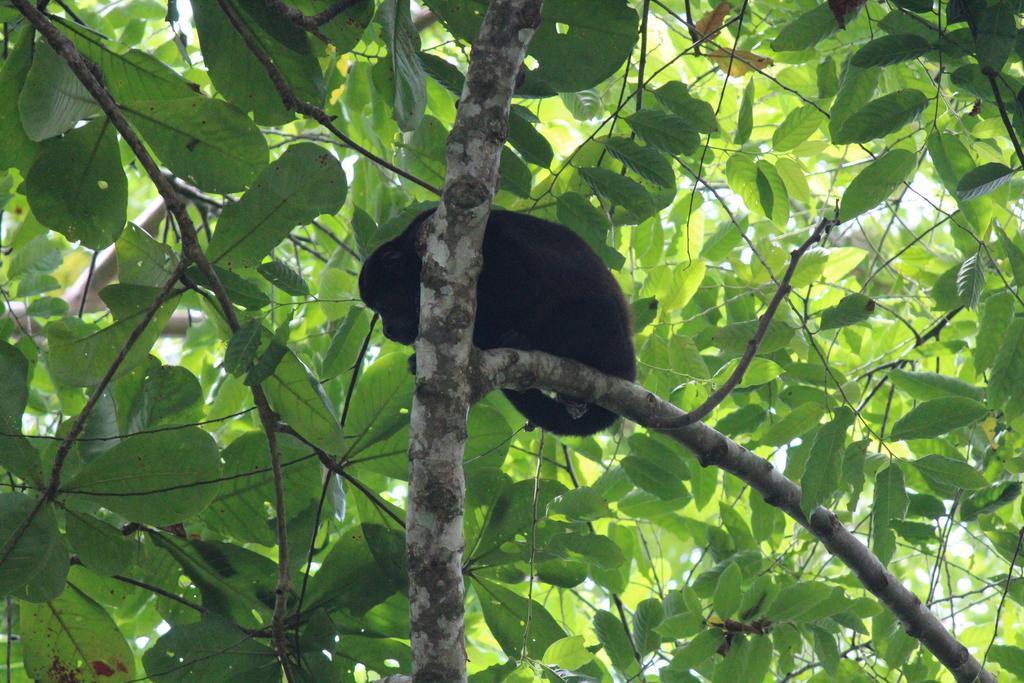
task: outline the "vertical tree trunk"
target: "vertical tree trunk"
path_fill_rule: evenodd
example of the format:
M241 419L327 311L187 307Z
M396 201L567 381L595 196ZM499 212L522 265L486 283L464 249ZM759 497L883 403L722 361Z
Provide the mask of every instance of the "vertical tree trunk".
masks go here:
M541 0L495 0L490 5L474 46L456 120L448 144L446 180L441 204L426 234L421 287L420 336L416 343L418 373L411 416L407 543L413 672L414 683L456 683L467 680L464 637L464 595L462 571L464 492L463 457L470 397L467 375L476 305L476 282L480 267L483 234L497 182L500 153L507 136L510 99L527 44L540 20Z

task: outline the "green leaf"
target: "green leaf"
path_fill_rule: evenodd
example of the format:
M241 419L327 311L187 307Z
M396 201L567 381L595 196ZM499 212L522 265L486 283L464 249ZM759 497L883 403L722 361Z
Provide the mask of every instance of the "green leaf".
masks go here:
M506 655L517 658L524 655L533 658L541 658L547 648L567 635L543 605L534 600L523 597L494 582L474 578L473 585L486 624ZM523 624L530 621L530 628L524 644Z
M839 29L840 27L827 3L822 3L813 9L806 12L782 27L778 35L771 43L772 49L779 52L808 50L813 47Z
M161 286L173 273L179 260L170 246L159 242L136 225L129 223L118 239L116 245L118 279L121 283L154 287Z
M70 497L104 506L130 520L153 525L168 525L190 519L203 510L217 495L221 470L220 458L216 444L210 435L194 426L176 430L138 434L125 439L87 464L80 473L64 485L62 491Z
M55 381L66 386L88 387L97 384L109 369L135 327L139 324L158 293L156 288L117 284L108 286L100 294L112 308L116 304L115 322L103 329L74 318L66 318L49 323L44 330L47 340L47 368ZM122 376L147 357L150 349L176 306L173 298L162 305L129 352L114 377Z
M632 648L623 623L613 614L604 610L597 610L594 616L593 627L595 634L616 670L624 673L629 671L636 666Z
M687 643L675 651L671 662L667 668L672 671L685 672L703 665L713 658L725 641L726 635L721 629L705 628Z
M383 29L382 35L388 47L388 62L394 86L394 98L393 102L394 118L401 130L409 132L416 129L422 121L427 101L423 66L418 56L420 48L420 37L411 20L409 0L384 0L377 18Z
M655 210L652 196L643 186L629 178L604 168L592 167L578 169L579 174L586 180L593 190L597 194L613 204L621 206L639 216L647 217Z
M841 221L848 221L872 209L881 203L910 176L917 162L916 154L902 149L894 149L873 161L857 175L844 192L840 204L839 216Z
M547 0L543 6L541 20L528 47L528 54L536 63L522 89L528 92L530 84L539 82L548 93L576 93L600 84L615 73L631 54L639 36L639 16L626 0L608 0L598 3L575 0ZM455 35L468 42L476 40L488 0L434 0L431 6Z
M261 132L244 113L226 102L197 96L171 100L134 100L120 103L126 116L159 158L174 174L203 190L220 193L237 192L248 186L267 163L267 143Z
M862 69L848 65L842 72L838 91L830 112L829 127L830 136L834 141L837 134L850 116L862 107L865 102L869 101L875 92L879 77L880 69Z
M823 60L816 66L816 80L818 88L818 98L824 100L833 97L838 92L839 84L835 61L831 56Z
M115 622L102 606L74 586L70 586L60 596L46 602L34 604L24 602L20 604L25 672L34 680L55 682L54 672L59 671L64 680L85 681L106 681L110 683L124 683L135 680L135 656Z
M959 517L963 521L975 520L979 515L989 513L1016 500L1021 495L1022 485L1019 481L1011 481L993 485L984 490L971 493L962 500Z
M36 153L36 145L28 136L22 124L19 108L19 95L26 80L32 61L34 31L27 28L14 35L16 42L0 68L0 140L4 140L4 144L0 146L0 170L16 166L23 174L27 171Z
M250 310L257 310L270 304L269 296L255 282L217 265L212 265L217 277L232 303ZM213 292L212 283L198 265L192 265L186 271L187 278L197 285Z
M1009 261L1013 278L1019 290L1024 288L1024 251L1013 242L1009 238L1003 230L997 226L996 231L999 243L1004 255Z
M923 92L913 89L903 89L883 96L871 101L848 116L839 128L831 128L833 144L864 143L887 135L900 129L915 119L923 110L930 100Z
M1012 294L1008 292L1003 292L986 298L981 308L980 323L975 341L974 364L978 371L985 371L991 368L999 352L1004 348L1004 336L1012 321L1014 302Z
M677 500L688 496L686 489L680 480L670 472L651 460L631 455L621 460L621 465L631 480L637 487L649 492L664 500Z
M50 505L44 505L32 516L38 502L35 498L19 493L0 493L0 558L0 595L7 596L33 586L53 581L63 586L68 569L67 554ZM21 528L31 516L31 520L25 529Z
M138 431L158 423L166 418L176 416L202 403L203 391L197 378L186 368L179 366L165 366L161 365L149 370L143 379L142 389L130 409L130 431Z
M615 271L621 269L625 262L624 256L607 244L608 235L611 225L607 215L603 211L592 204L590 199L576 192L567 192L557 199L557 219L579 235L602 259L607 266Z
M551 516L560 515L572 521L591 521L612 515L607 502L600 493L589 487L581 487L567 492L551 500L548 505L546 515Z
M222 213L207 251L210 260L231 269L257 265L295 226L307 223L322 214L336 213L345 200L348 182L337 159L322 147L311 143L299 143L290 147L282 156L264 170L250 189L238 202L228 205Z
M894 462L878 473L876 477L871 521L872 541L871 548L882 563L887 564L895 551L895 538L891 528L891 521L904 518L909 504L903 473L898 464Z
M989 408L975 400L959 396L952 396L928 400L915 407L893 425L890 435L890 439L901 440L936 437L960 427L969 425L981 419L989 414Z
M652 110L643 110L625 118L627 122L634 132L649 145L659 148L671 155L679 154L690 155L696 151L700 143L700 134L690 126L688 121L676 115Z
M1004 406L1012 401L1019 402L1024 396L1024 317L1015 317L1001 339L1001 345L993 363L989 381L989 398L994 407Z
M976 29L976 53L979 65L995 72L1000 71L1011 53L1017 36L1016 12L1009 2L998 2L992 5L979 8Z
M599 90L591 88L582 90L577 92L559 93L559 97L570 113L578 121L585 122L597 118L604 110L604 103Z
M499 189L509 192L521 198L528 199L532 188L533 176L526 164L508 146L501 149L499 172L500 183Z
M29 140L37 142L58 136L72 129L81 120L99 113L100 109L91 96L60 56L56 54L45 40L40 39L35 42L32 54L32 64L22 87L18 101L21 124Z
M811 136L814 132L825 120L825 116L814 106L807 105L790 111L782 122L775 130L772 136L772 147L777 152L783 152L791 150Z
M246 45L215 0L197 0L191 5L205 65L218 92L245 112L253 112L256 123L263 125L280 125L293 120L296 114L284 105L265 68ZM324 97L324 86L320 67L310 45L307 33L269 8L266 4L231 0L230 4L241 21L285 77L289 86L300 99L318 106ZM343 16L343 21L351 21L351 17Z
M984 476L973 467L965 461L950 457L934 454L909 462L929 479L933 480L950 487L966 489L981 489L987 487L988 483Z
M982 389L957 378L930 372L912 372L899 369L894 369L889 371L889 380L900 390L916 401L924 401L936 398L952 396L961 396L979 401L983 399L985 393Z
M285 293L294 296L308 296L310 292L307 284L300 274L279 260L274 259L269 262L260 264L257 268L257 272L273 285Z
M883 36L870 41L864 45L852 56L851 63L857 67L866 68L890 65L917 58L931 49L931 42L920 35L909 33L902 33Z
M531 111L520 105L513 104L510 111L509 124L509 142L526 162L538 165L544 168L548 168L552 162L554 153L550 143L534 126L535 119Z
M627 137L613 137L603 140L603 144L613 156L642 178L662 187L675 187L675 175L670 162L661 153L651 146L642 147Z
M988 194L1010 181L1015 173L1015 171L1000 163L991 162L969 170L956 185L956 195L961 202Z
M956 281L957 291L961 299L968 308L976 309L985 288L986 271L984 258L984 254L979 251L965 259L958 272Z
M958 185L963 177L975 168L974 160L960 138L952 134L935 131L928 136L927 143L927 148L937 173L944 187L949 191L955 193Z
M742 572L736 562L731 562L719 576L712 600L716 616L723 619L728 618L734 615L739 606L742 595L741 587L742 581Z
M263 325L257 318L242 325L232 334L225 351L223 363L224 370L233 375L240 376L248 370L255 358L259 348L263 331Z
M642 655L650 654L659 648L662 639L656 629L663 622L665 611L661 601L655 598L642 600L637 606L634 613L634 620L633 638L639 650Z
M556 641L547 648L541 660L546 663L553 664L570 671L578 670L593 660L594 656L584 645L584 637L580 635L564 637Z
M869 319L875 310L875 303L873 299L862 294L848 294L835 306L825 309L821 313L820 330L835 329L855 324Z
M280 665L274 652L270 647L246 636L245 632L232 624L213 615L207 615L198 623L178 623L169 631L160 637L142 656L143 666L151 678L159 678L165 683L188 683L194 681L212 681L223 680L226 670L239 679L252 683L273 683L281 677ZM209 656L214 651L217 656Z
M848 408L844 406L836 410L832 420L820 427L810 449L810 454L801 479L801 508L808 518L817 506L828 504L842 484L843 457L845 453L846 433L854 421L856 415Z
M41 223L61 233L70 241L77 241L94 250L102 249L115 241L126 223L128 184L121 162L116 135L110 123L105 118L73 130L58 138L44 141L25 180L26 195L34 213Z
M681 117L687 121L689 126L699 133L708 134L717 132L719 128L714 109L711 104L691 95L688 88L680 81L671 81L653 91L659 102L673 113Z
M135 544L119 529L91 515L68 510L66 514L66 535L72 549L84 566L100 574L115 575L131 564L136 554Z
M755 95L755 79L749 79L743 93L739 108L737 125L733 140L736 145L743 145L748 141L752 132L753 122L753 102Z
M343 435L332 405L320 384L305 364L288 348L276 366L272 375L263 381L263 386L272 407L287 423L309 441L330 454L336 455L343 451Z
M993 644L988 650L989 655L988 659L1004 668L1011 675L1020 679L1024 679L1024 648L1010 645L997 645Z

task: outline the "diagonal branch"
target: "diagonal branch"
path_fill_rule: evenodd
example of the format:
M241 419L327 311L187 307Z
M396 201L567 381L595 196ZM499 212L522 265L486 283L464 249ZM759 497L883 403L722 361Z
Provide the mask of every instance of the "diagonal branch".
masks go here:
M939 619L848 530L830 509L819 506L807 517L800 508L801 489L767 461L701 422L674 429L660 426L674 423L687 414L638 385L616 377L605 375L585 365L547 354L508 349L477 352L474 365L474 397L478 398L497 387L520 390L536 388L568 393L588 402L594 402L672 438L693 452L703 467L714 466L733 474L756 490L768 504L777 507L819 539L828 550L854 572L864 587L890 608L899 619L907 633L922 643L952 674L958 683L995 683L995 679L942 624Z
M669 424L659 425L664 428L680 428L700 421L710 414L740 383L753 360L770 326L778 307L791 290L791 280L803 255L815 244L822 240L839 222L833 219L822 218L809 237L797 248L791 252L789 265L774 295L760 319L754 335L748 342L745 350L737 366L726 381L700 405L683 416L675 419Z

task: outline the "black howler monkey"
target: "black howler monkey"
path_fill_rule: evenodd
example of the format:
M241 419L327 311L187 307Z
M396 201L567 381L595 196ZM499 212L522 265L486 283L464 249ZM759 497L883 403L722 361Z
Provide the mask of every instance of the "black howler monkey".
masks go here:
M542 351L579 361L605 373L634 381L636 373L630 314L618 284L593 250L567 227L524 214L498 210L490 213L483 242L483 262L477 288L478 300L473 342L480 349L503 347ZM420 228L433 212L429 210L417 216L401 235L377 248L366 261L359 276L360 295L366 305L381 315L385 336L402 344L412 344L418 335L421 258L416 244ZM556 400L535 389L524 391L502 390L513 405L534 425L557 434L588 435L610 426L618 416L602 407L559 396Z

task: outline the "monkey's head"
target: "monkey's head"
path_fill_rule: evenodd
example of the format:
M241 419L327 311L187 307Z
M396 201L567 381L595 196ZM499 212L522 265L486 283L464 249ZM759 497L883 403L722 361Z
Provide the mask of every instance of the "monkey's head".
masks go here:
M360 273L359 280L360 296L364 303L380 315L383 325L383 331L386 337L401 344L412 345L418 334L421 261L409 240L400 238L382 245L367 258Z

